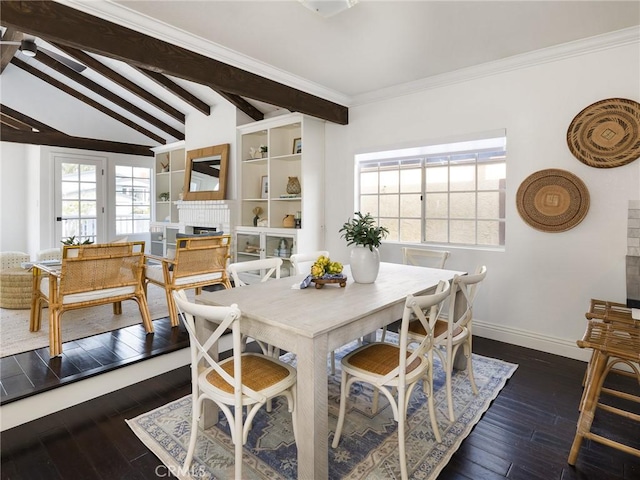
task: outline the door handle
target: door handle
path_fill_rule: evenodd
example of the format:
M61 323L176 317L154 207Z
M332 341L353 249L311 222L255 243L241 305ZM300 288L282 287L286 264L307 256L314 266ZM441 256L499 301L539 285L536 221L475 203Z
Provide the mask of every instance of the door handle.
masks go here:
M56 217L56 221L61 222L62 221L62 217Z

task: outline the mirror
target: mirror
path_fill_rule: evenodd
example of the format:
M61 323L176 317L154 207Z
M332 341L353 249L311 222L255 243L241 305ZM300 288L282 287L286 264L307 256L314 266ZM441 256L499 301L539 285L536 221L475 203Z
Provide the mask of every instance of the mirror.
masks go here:
M229 144L224 144L187 151L184 193L183 200L221 200L225 199L226 191L226 180L229 148Z

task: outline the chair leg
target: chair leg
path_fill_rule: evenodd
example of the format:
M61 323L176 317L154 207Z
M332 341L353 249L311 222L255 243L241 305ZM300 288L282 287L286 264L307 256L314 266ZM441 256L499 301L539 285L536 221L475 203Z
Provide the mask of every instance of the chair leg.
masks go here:
M452 384L453 354L453 348L447 347L446 356L446 361L444 366L446 375L446 388L449 418L451 422L455 422L455 416L453 407Z
M136 301L137 301L142 319L143 325L145 329L146 333L153 333L154 331L153 323L152 323L149 312L148 304L146 300L146 296L143 294L138 295L140 296L136 296Z
M574 438L568 459L568 464L574 466L576 462L584 437L590 430L594 417L604 379L603 372L605 371L608 360L608 356L602 353L594 358L594 363L591 368L590 380L587 385L587 389L585 401L577 423L576 434Z
M170 289L165 289L170 319L172 327L177 327L179 324L177 309Z
M336 429L332 443L332 448L337 448L341 434L344 422L346 411L346 404L348 396L347 385L347 373L343 371L341 379L341 394L339 411L339 415L337 424Z
M332 351L330 354L330 361L331 375L335 375L336 370L335 367L335 351Z
M479 394L477 388L475 381L473 370L472 359L472 352L471 337L469 337L469 341L463 345L463 351L467 360L467 371L472 390L475 395Z
M49 329L50 351L50 355L52 358L61 355L62 351L62 344L60 330L60 314L57 308L53 308L50 304L49 321Z
M122 302L114 302L113 305L113 313L116 315L121 315L122 313Z
M234 415L234 423L233 427L235 431L235 479L242 479L242 467L243 459L242 461L243 441L243 427L242 423L243 417L243 407L240 405L236 405Z
M398 395L398 429L399 459L401 475L401 480L407 480L408 478L405 443L405 431L406 409L406 402L405 398L406 392L401 390Z
M202 400L197 398L196 392L191 393L193 397L192 402L192 417L190 438L187 453L183 467L183 471L188 471L194 456L197 438L200 414L200 410L202 405Z

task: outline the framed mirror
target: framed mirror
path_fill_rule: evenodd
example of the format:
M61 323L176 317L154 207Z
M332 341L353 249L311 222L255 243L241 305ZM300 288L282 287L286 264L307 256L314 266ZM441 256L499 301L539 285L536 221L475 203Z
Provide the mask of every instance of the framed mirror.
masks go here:
M226 191L226 181L228 161L229 144L224 144L187 151L186 160L185 182L183 200L221 200L225 199Z

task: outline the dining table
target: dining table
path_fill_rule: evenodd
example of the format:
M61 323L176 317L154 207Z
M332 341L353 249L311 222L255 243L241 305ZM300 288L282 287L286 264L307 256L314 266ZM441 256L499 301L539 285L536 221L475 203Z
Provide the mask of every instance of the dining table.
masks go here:
M313 282L306 288L299 288L306 275L290 276L232 289L204 292L196 296L196 303L221 306L237 304L242 313L240 328L243 334L297 355L297 390L296 405L297 425L298 479L319 480L328 479L328 449L329 441L328 416L328 353L356 339L368 336L373 332L402 318L405 299L409 294L418 295L433 292L441 280L451 280L457 274L462 276L465 272L382 262L375 282L366 284L354 282L348 264L343 271L347 278L344 288L337 283L315 288ZM210 423L214 420L209 416Z

